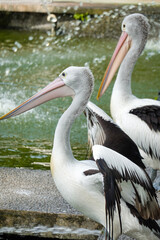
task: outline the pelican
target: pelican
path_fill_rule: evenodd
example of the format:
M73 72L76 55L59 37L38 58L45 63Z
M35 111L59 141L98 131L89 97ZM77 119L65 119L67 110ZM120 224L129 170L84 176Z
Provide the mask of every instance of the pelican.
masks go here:
M154 188L145 170L135 164L127 158L112 149L99 145L93 145L93 160L89 160L79 161L74 158L70 144L70 130L74 121L85 109L92 92L94 83L94 78L91 71L85 67L74 67L73 66L64 70L56 79L35 95L11 111L0 118L0 120L9 118L20 114L45 102L55 98L67 96L72 96L73 100L71 104L61 117L58 122L55 132L51 161L51 170L53 178L58 189L65 200L75 208L80 211L85 215L102 224L107 230L110 236L114 240L123 232L138 239L143 239L148 240L152 239L157 240L160 233L160 228L156 222L160 215L160 210ZM106 232L106 239L110 239L109 238Z
M132 94L131 85L131 76L136 62L138 58L142 52L145 46L147 39L149 29L149 25L148 20L144 15L140 14L132 14L126 17L125 17L122 23L122 33L110 62L102 80L97 97L102 96L112 80L115 73L119 66L120 66L115 83L113 89L112 93L111 98L110 108L113 119L122 129L126 134L130 136L137 145L144 160L144 164L151 167L153 169L151 177L152 183L156 177L157 169L160 169L160 102L155 100L149 99L140 99Z

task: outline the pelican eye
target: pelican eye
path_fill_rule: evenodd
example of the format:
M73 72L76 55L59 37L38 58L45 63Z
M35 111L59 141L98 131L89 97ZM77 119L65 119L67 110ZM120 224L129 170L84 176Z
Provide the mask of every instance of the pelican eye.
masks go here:
M127 25L123 24L123 32L125 30L126 26Z
M63 72L62 75L64 78L66 76L65 72Z

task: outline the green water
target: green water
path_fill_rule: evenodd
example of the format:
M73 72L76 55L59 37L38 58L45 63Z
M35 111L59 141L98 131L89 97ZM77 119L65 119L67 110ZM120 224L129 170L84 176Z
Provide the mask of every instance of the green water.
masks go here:
M15 107L52 81L67 67L71 65L84 66L89 66L95 77L95 89L91 100L107 112L109 114L109 102L113 84L99 102L95 99L103 75L106 67L115 47L117 41L104 39L81 38L77 38L69 36L53 37L46 33L1 30L0 37L0 115L3 115ZM22 167L48 169L35 163L39 162L50 162L54 133L57 122L61 115L69 105L71 101L70 97L62 99L55 99L19 116L0 122L0 166L9 167ZM146 50L137 62L133 75L133 80L132 85L133 93L140 97L144 97L155 98L160 88L160 73L159 69L160 55L160 51L159 42L154 42L150 40ZM87 156L87 133L85 117L82 115L75 123L72 129L71 138L71 143L75 157L79 159L85 159Z

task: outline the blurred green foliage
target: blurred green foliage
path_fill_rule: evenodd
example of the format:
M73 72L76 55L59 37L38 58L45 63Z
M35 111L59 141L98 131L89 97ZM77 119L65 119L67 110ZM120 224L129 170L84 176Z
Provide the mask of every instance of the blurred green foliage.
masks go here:
M75 13L74 15L74 19L84 21L89 19L89 15L87 11L86 13Z

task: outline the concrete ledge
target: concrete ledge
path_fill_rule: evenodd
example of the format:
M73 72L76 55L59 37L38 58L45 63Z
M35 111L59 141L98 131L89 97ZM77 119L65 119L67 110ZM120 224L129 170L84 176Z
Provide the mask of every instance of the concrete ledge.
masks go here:
M19 169L13 168L0 168L0 209L16 210L21 211L21 210L26 211L33 211L49 213L55 213L60 214L58 213L73 214L78 214L78 212L74 209L62 198L57 189L54 183L53 179L49 170L44 171L42 170Z
M96 240L99 236L101 232L102 227L98 224L81 215L65 214L46 213L29 211L24 211L4 210L0 210L0 234L8 234L24 236L33 236L46 238L67 239Z
M34 12L45 13L47 8L49 12L60 13L66 12L69 13L73 13L78 12L83 13L87 11L90 14L96 14L94 13L100 14L104 11L110 9L119 7L125 4L128 5L133 5L133 4L141 6L141 5L150 6L148 7L156 6L160 6L160 4L159 0L152 1L148 0L140 0L142 1L134 0L129 1L123 0L116 0L112 1L106 0L107 1L102 0L98 1L99 0L82 1L71 0L69 1L52 1L34 0L36 1L25 0L21 1L17 0L9 0L7 1L1 0L0 5L0 11L24 12Z
M141 13L147 16L151 24L151 28L150 37L159 37L160 27L159 29L160 19L160 2L157 0L153 5L151 1L142 1L142 4L137 4L137 0L131 2L135 4L127 4L128 1L115 1L114 0L115 4L110 4L108 0L104 5L104 1L99 1L101 2L94 1L90 3L86 2L80 3L76 1L64 2L59 1L44 5L42 2L36 1L31 4L29 1L22 1L18 4L19 1L0 1L0 28L12 28L30 30L47 30L52 31L55 27L55 35L68 35L82 37L109 38L117 38L120 34L121 30L120 25L122 21L125 16L134 13ZM53 23L47 21L47 16L51 13L56 14L57 20L57 24L53 27ZM126 4L122 4L125 2Z

